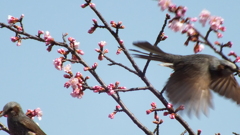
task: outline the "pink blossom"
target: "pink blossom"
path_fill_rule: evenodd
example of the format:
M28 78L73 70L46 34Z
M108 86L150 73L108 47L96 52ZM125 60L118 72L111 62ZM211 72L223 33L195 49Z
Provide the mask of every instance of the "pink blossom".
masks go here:
M16 24L14 23L19 22L19 19L14 17L10 15L8 15L8 24Z
M62 58L61 57L59 58L55 58L57 59L53 60L53 63L56 69L58 70L62 70Z
M194 53L196 53L200 52L204 49L204 45L202 44L196 44L194 48Z
M42 118L42 112L40 108L36 108L34 111L35 116L37 116L40 121Z
M100 41L98 44L100 48L102 48L106 45L106 41Z
M176 20L173 20L173 21L168 24L170 25L168 25L170 29L171 29L175 32L181 31L182 30L184 25L183 24L183 23L178 20L174 19Z
M205 25L207 21L210 17L210 12L209 11L204 9L204 11L203 9L199 16L199 22L203 25L201 26L205 26Z
M52 38L49 32L50 31L46 31L44 36L45 42L46 40L46 45L47 45L51 44L54 40L54 38Z
M221 29L222 28L221 24L222 26L224 19L220 17L210 17L210 22L209 23L211 27L211 29L216 30Z
M115 114L116 113L112 113L107 116L111 119L113 119L115 115Z
M72 46L76 49L78 49L80 44L80 42L78 42L74 41L73 44L75 46Z
M77 88L77 84L79 83L78 78L75 78L73 77L69 79L69 83L72 88L75 89Z
M179 8L177 11L176 16L179 17L184 17L185 14L187 10L187 7L181 7L183 8Z
M173 5L171 1L172 0L159 0L158 5L159 6L160 6L162 11L163 11L168 8L169 8L169 6Z
M193 28L193 24L187 24L186 26L185 24L183 31L182 29L182 33L186 33L186 31L188 35L191 36L195 34L196 33L194 29Z
M74 91L69 94L73 97L82 98L83 94L84 95L83 91L82 91L78 88L77 88L73 90Z
M58 48L57 52L64 55L66 52L63 48L59 49Z
M70 73L71 71L71 65L69 64L67 65L62 69L67 73Z
M197 17L193 17L195 18L190 18L190 21L195 22L198 20Z

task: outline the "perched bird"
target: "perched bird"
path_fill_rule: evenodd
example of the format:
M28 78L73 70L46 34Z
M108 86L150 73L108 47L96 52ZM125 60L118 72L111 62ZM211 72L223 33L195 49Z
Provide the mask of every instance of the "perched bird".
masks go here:
M164 52L159 47L153 46L148 42L144 41L142 42L135 42L132 44L146 51L153 53L151 56L147 53L142 52L137 50L131 50L140 53L133 55L139 58L147 59L164 62L169 67L174 68L174 73L171 75L166 84L166 94L172 104L177 105L184 105L188 115L194 114L198 117L201 110L207 116L209 108L213 108L212 97L210 89L216 92L220 95L233 100L238 104L240 103L240 87L233 75L238 69L235 64L225 60L221 60L213 56L204 54L182 55L176 55Z
M10 102L5 105L1 114L0 113L0 117L3 116L7 116L7 121L9 130L11 135L46 135L33 120L26 116L22 110L21 106L16 102Z

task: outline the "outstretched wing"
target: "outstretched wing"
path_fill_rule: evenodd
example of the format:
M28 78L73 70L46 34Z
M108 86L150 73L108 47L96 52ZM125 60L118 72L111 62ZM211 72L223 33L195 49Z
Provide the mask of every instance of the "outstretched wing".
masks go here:
M240 104L240 89L239 85L236 80L232 74L228 76L220 76L220 73L219 75L215 75L212 80L211 83L210 88L219 94L227 98L231 99L236 102L238 103L236 104Z
M209 89L210 79L210 75L208 71L208 66L204 65L204 63L208 60L203 60L193 64L191 63L175 63L174 68L175 71L171 76L168 81L166 85L166 89L167 95L171 103L176 106L177 105L184 105L186 109L182 111L187 111L189 117L193 114L195 114L198 118L201 111L202 112L207 116L209 108L213 108L213 105L211 99L213 98Z

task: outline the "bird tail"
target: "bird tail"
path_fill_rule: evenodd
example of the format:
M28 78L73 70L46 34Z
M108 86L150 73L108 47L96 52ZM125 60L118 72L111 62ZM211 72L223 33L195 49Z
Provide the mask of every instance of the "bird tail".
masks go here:
M146 51L153 53L154 54L150 56L148 53L146 53L133 49L129 49L132 51L140 53L141 54L133 54L135 57L144 59L148 59L158 61L169 63L172 63L182 56L178 55L175 55L167 53L166 53L156 46L151 45L150 43L146 41L141 41L143 42L135 42L132 44Z

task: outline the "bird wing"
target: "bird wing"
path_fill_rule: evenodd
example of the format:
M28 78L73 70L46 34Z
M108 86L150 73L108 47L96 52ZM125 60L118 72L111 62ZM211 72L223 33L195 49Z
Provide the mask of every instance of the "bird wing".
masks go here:
M26 128L30 131L36 134L37 135L46 135L34 121L28 117L24 115L23 117L20 117L19 122Z
M190 116L194 113L198 118L200 112L202 111L206 115L208 114L208 110L209 108L213 108L212 101L211 102L212 97L211 93L209 89L210 78L210 74L208 72L208 67L204 64L206 61L206 59L202 59L204 60L197 63L185 63L183 62L174 64L174 69L175 71L171 76L168 81L166 85L166 89L167 95L170 101L173 105L184 105L186 109L182 112L187 111L188 116Z
M210 87L211 89L221 95L227 97L225 98L233 99L231 100L238 102L236 103L240 104L240 89L239 85L236 80L234 76L231 73L231 75L224 77L214 77L212 80Z

